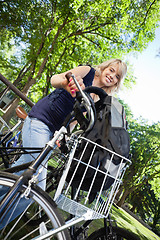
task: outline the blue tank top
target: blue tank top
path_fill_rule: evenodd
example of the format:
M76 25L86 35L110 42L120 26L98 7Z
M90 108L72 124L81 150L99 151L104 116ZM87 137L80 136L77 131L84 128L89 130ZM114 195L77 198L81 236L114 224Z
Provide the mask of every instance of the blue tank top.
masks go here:
M67 91L61 88L57 88L59 89L56 89L50 94L37 102L32 108L28 115L32 118L36 118L40 120L46 124L53 133L57 130L59 130L68 114L73 110L73 107L75 100ZM83 79L85 86L91 86L94 78L95 73L95 69L91 68L89 72Z

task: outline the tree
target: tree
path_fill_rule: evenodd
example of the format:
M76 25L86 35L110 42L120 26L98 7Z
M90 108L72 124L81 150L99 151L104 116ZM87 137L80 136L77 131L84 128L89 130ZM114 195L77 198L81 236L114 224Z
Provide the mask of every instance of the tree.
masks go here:
M154 191L152 188L152 186L150 183L146 182L146 184L144 184L133 192L128 196L127 201L132 204L132 208L130 210L140 216L143 220L147 222L150 218L155 212L156 206L158 206L158 200Z
M156 206L155 204L155 209L154 214L152 227L154 231L158 234L160 234L160 202L159 200ZM159 223L159 227L158 225Z
M145 221L150 224L153 229L157 234L159 230L160 208L159 210L160 188L160 130L160 122L149 125L146 120L142 119L135 120L128 106L123 103L125 107L129 128L128 130L130 135L130 151L132 164L130 166L127 170L124 177L123 182L116 197L118 206L122 206L126 200L129 204L130 210L140 217Z
M52 74L60 72L71 68L81 63L97 64L105 59L112 57L121 57L125 54L131 51L141 51L146 47L148 42L153 40L160 14L159 11L159 1L150 2L149 0L143 1L117 0L119 1L109 0L107 5L105 0L86 1L78 0L74 1L62 0L58 1L54 0L25 0L21 1L19 0L11 1L5 0L0 3L1 14L0 23L1 27L0 34L2 41L1 50L1 63L2 73L13 82L22 92L30 97L35 101L42 97L50 91L49 80ZM14 106L20 101L16 99L4 117L7 121ZM132 79L127 78L126 83L131 82ZM43 91L36 92L35 98L35 88Z
M160 234L160 229L158 225L160 224L160 202L157 196L158 195L157 193L159 192L155 192L151 183L146 182L146 183L142 185L130 194L128 196L126 200L132 205L132 208L130 210L140 217L143 221L150 225L155 233Z
M138 195L147 183L151 183L154 179L160 183L160 160L159 162L160 156L160 122L152 125L147 124L144 120L139 123L138 121L133 119L130 116L129 121L129 130L131 142L131 158L132 164L127 171L124 178L123 185L121 188L121 192L122 194L117 205L121 206L124 202L127 197L132 193ZM158 184L158 189L160 185Z

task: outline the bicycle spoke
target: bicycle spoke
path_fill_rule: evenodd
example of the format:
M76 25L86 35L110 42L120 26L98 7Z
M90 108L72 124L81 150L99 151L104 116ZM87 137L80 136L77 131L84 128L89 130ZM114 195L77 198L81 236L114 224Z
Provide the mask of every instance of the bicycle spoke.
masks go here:
M9 235L12 233L18 224L19 222L22 218L25 213L32 203L32 201L24 212L22 212L22 213L18 218L15 223L9 231L5 238L4 239L4 240L8 240ZM19 200L18 202L17 200L16 206L15 206L13 211L12 212L12 213L9 218L4 229L3 228L2 235L5 230L7 226L10 221L11 218L16 210L17 207L19 203L20 199ZM18 229L15 233L19 232L26 224L26 222L22 227ZM13 236L16 234L12 235Z
M26 200L25 198L21 198L22 202L17 200L16 202L8 212L4 219L0 221L0 239L7 240L29 240L37 237L43 235L44 228L46 233L52 229L54 229L64 225L64 223L59 215L59 213L54 204L52 206L52 199L44 192L36 186L32 186ZM0 172L0 186L5 187L7 191L13 186L17 178L17 176L8 173ZM53 239L62 240L66 240L70 239L68 230L63 230L61 233L57 233ZM22 190L24 193L27 187L23 185ZM18 206L17 211L21 210L20 212L14 215L16 212L15 208ZM23 200L27 201L25 206ZM27 221L25 220L27 215ZM13 212L12 214L11 209Z

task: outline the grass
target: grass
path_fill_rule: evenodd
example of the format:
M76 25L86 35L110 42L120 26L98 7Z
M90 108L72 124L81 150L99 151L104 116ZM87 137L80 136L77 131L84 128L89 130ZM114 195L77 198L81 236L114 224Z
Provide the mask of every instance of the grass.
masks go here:
M129 214L127 212L120 208L118 209L113 208L113 218L115 218L118 223L118 226L124 228L133 232L137 234L140 238L140 239L145 240L160 240L160 237L150 230L143 225Z
M138 221L125 211L121 208L116 209L115 207L112 207L112 219L116 220L117 225L120 227L132 232L136 234L140 237L141 240L160 240L160 237L150 230L144 226ZM91 225L89 234L97 229L101 228L103 225L103 220L97 220L91 223L93 224Z

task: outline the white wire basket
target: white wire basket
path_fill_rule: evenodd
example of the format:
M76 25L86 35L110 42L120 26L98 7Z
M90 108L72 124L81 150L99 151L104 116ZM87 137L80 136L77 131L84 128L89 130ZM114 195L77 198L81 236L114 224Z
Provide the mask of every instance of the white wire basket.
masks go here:
M106 218L108 215L118 190L127 167L131 164L130 160L106 148L83 137L81 137L78 145L77 145L75 153L72 159L69 172L66 179L67 186L57 198L56 202L59 208L75 216L80 217L88 213L88 219L93 219ZM72 194L70 193L72 188Z

